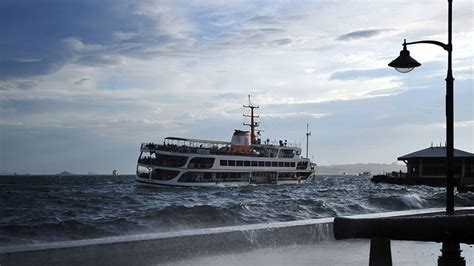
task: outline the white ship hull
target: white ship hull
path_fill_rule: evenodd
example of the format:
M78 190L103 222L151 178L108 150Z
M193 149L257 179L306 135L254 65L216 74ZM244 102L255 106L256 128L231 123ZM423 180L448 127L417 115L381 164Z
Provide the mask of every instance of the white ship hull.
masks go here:
M159 181L147 178L142 178L136 175L136 181L138 185L148 186L153 187L170 187L168 186L177 187L229 187L242 186L255 185L270 184L274 185L295 184L300 184L305 183L312 179L315 176L311 175L308 179L304 180L300 180L288 181L290 180L282 181L277 181L274 183L257 183L248 181L244 182L218 182L196 183L184 183L164 181Z
M271 146L277 151L274 157L235 155L231 154L219 155L210 153L217 150L192 149L188 146L173 146L150 144L142 144L141 154L137 166L136 182L140 185L153 186L205 187L222 186L242 186L258 184L300 184L312 179L315 171L313 164L307 159L296 156L292 158L285 156L279 157L280 153L278 150L291 150L291 148Z

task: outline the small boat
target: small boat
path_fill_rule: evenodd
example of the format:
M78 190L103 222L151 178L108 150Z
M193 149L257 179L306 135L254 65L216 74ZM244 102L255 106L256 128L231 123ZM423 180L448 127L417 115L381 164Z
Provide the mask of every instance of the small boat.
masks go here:
M304 183L313 178L316 168L316 164L311 162L309 158L301 157L301 147L289 144L286 140L281 140L275 143L268 140L261 142L260 133L255 130L260 124L254 120L259 117L254 114L254 109L259 108L251 103L249 95L249 104L242 106L250 109L250 115L243 115L250 118L250 123L245 125L250 126L250 131L235 130L230 142L210 140L174 137L166 137L162 143L142 143L136 169L136 183L153 186L218 186L223 185L236 186L256 184L295 184Z
M364 171L360 173L359 172L358 176L368 177L372 177L372 175L370 171Z

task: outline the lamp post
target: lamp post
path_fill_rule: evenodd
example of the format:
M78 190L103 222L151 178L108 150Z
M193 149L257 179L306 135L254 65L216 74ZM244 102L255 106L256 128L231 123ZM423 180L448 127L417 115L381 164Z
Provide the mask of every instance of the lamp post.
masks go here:
M438 41L428 40L409 42L404 41L403 45L403 49L398 57L389 64L389 66L393 67L398 71L402 73L408 73L416 67L420 66L421 64L411 57L410 53L407 49L407 45L420 44L424 43L427 44L433 44L441 47L448 52L448 67L446 79L446 171L447 177L446 182L447 186L446 193L446 212L449 216L454 214L454 182L453 178L454 170L454 144L453 123L454 125L453 116L453 95L454 79L452 73L452 0L448 0L449 7L448 14L448 43L446 44Z
M428 40L409 42L404 41L403 45L403 49L398 57L389 64L389 66L393 67L398 71L402 73L408 73L416 67L420 66L421 64L411 57L410 53L407 49L407 45L420 44L433 44L439 46L448 52L448 66L446 79L446 215L454 215L454 130L454 124L453 95L454 79L452 73L452 0L448 0L448 43L446 44L438 41ZM438 265L465 265L465 261L460 255L459 243L449 243L443 242L442 255L438 261Z

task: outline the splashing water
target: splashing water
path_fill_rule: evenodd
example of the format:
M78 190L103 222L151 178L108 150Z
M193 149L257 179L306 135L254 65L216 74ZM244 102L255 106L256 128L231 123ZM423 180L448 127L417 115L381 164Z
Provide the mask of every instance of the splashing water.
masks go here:
M237 225L297 220L378 212L437 207L444 207L444 189L419 186L405 186L385 184L373 184L367 177L351 176L317 176L307 184L283 185L265 185L237 187L191 188L150 188L137 186L134 181L134 176L41 176L7 177L0 177L0 246L124 235ZM474 206L474 192L456 196L456 206Z
M419 209L423 207L425 200L421 199L419 195L415 194L409 194L401 197L401 201L408 207L412 209Z

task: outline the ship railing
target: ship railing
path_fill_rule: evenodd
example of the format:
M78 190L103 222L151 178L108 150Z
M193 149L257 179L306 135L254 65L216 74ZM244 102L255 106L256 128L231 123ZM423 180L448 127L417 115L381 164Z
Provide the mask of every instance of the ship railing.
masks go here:
M160 150L169 151L188 152L197 153L201 152L201 153L214 150L218 150L220 148L213 146L210 147L198 146L182 145L166 143L162 144L148 143L142 143L141 145L141 149Z
M296 143L287 143L274 140L269 140L271 141L265 141L260 144L261 145L269 146L280 147L301 148L300 147L302 146Z
M166 138L163 143L163 145L169 145L181 147L187 147L203 149L212 149L210 150L217 149L215 150L220 149L226 147L227 147L231 144L227 142L215 141L200 140L194 139L186 139Z
M162 145L164 144L146 143L141 143L141 149L157 150L174 152L191 153L201 154L220 155L242 156L261 157L269 157L262 154L253 153L249 153L235 152L231 151L229 147L225 147L219 148L213 147L209 148L203 147L181 146L174 144L168 144Z
M169 161L156 158L146 157L145 157L138 159L138 161L139 164L144 164L158 166L174 168L180 168L184 166L186 162L187 161L171 160Z
M184 144L182 145L167 143L159 144L155 143L141 143L141 149L155 149L175 151L175 150L182 149L191 150L197 152L198 149L203 150L217 151L221 152L224 150L229 150L231 146L227 145L211 145L213 146L205 145L188 145ZM263 146L284 147L295 148L299 148L301 147L296 144L279 145L278 143L274 143L270 142L270 143L264 145L262 144L255 145L258 146Z

